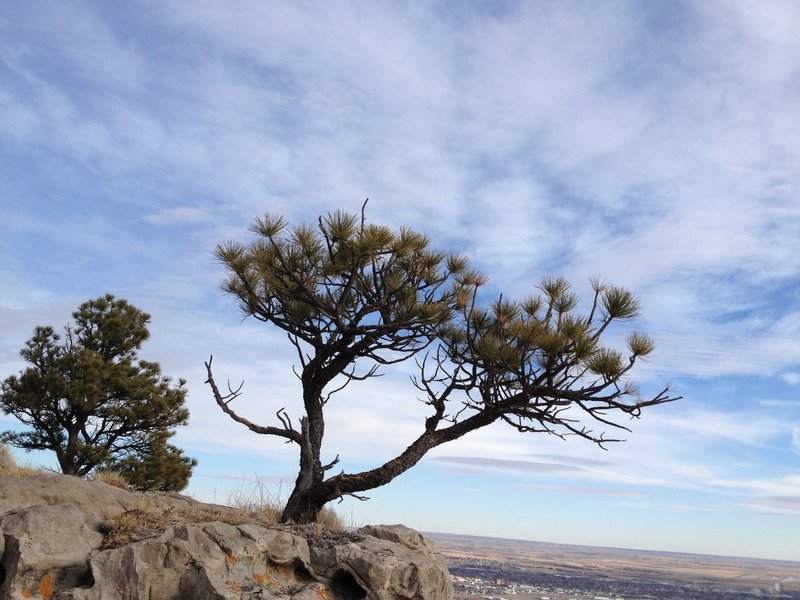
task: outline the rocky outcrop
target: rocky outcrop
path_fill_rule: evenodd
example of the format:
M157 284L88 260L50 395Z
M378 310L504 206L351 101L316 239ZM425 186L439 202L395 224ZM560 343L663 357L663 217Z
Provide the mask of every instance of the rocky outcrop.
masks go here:
M238 600L277 599L310 600L450 600L453 594L446 563L434 545L418 533L401 525L365 527L355 532L323 532L314 527L269 528L253 523L233 525L220 522L182 522L149 532L118 547L104 548L103 523L140 505L144 496L102 484L59 475L43 475L29 479L0 479L0 598L14 600L33 598L60 600ZM178 495L149 495L145 498L167 512L204 505Z
M415 531L401 525L364 527L358 530L359 541L346 544L333 544L321 547L311 545L311 563L315 572L325 577L337 591L337 584L344 588L370 590L375 598L452 598L452 587L446 563L434 544ZM360 597L355 595L339 594L348 597Z

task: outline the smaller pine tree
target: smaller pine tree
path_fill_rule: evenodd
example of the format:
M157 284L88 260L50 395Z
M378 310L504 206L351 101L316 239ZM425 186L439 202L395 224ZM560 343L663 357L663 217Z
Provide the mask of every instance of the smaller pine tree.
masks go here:
M189 414L184 405L186 392L182 378L175 386L169 377L162 376L159 364L138 359L137 352L149 335L147 326L151 317L122 299L108 295L83 303L73 314L74 326L66 326L64 340L50 326L38 327L19 354L32 366L4 381L0 390L0 407L4 413L13 415L29 428L26 432L7 431L0 434L0 441L27 450L51 450L55 452L61 471L66 474L85 476L100 468L122 471L140 489L181 489L186 486L195 462L167 443L175 427L186 424Z

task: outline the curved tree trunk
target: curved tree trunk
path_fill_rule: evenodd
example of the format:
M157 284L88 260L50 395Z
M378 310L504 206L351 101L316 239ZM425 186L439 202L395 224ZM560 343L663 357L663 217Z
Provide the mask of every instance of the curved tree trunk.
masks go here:
M353 474L341 474L323 480L324 468L320 466L318 453L316 457L316 468L304 468L303 457L305 453L301 451L301 469L296 484L281 518L281 522L307 523L314 522L322 508L329 502L347 495L353 495L388 484L395 478L417 464L428 451L437 446L459 438L469 432L494 422L500 417L500 412L487 410L476 414L460 422L440 430L429 429L422 434L397 457L388 461L381 466L371 470Z
M320 396L318 392L314 391L306 395L306 406L307 416L301 419L300 468L293 490L281 517L281 522L302 524L316 522L319 512L327 501L322 491L326 467L322 466L320 458L322 441L324 433L324 418Z
M281 519L281 523L292 523L303 524L316 522L320 512L327 502L319 493L322 487L321 482L315 482L300 481L304 478L301 474L282 514Z
M432 429L427 430L409 446L397 457L374 469L354 474L343 474L329 479L324 483L336 485L331 491L335 493L333 499L349 494L354 494L385 485L401 474L417 464L426 453L437 446L457 439L469 432L490 424L500 418L501 412L488 409L475 414L468 418L443 429L436 430Z
M281 516L281 523L295 523L302 524L315 522L321 509L326 501L318 499L324 476L324 470L321 465L320 456L320 446L315 447L310 439L307 419L301 419L303 441L300 452L300 469L292 492Z

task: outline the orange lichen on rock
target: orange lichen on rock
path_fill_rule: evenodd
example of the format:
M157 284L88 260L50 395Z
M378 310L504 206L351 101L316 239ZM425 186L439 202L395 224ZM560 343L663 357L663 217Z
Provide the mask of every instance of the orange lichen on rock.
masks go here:
M29 598L31 597L31 593L29 588L28 587L24 587L21 591L22 596L25 598Z
M53 575L45 574L40 578L38 586L38 590L40 595L46 600L50 600L53 596L55 589L55 581Z
M261 586L262 586L270 579L269 574L269 570L265 569L263 573L253 572L253 577L256 582Z
M230 588L234 590L239 592L243 590L242 589L240 585L231 580L226 580L225 584Z
M227 554L226 556L228 564L232 565L236 563L237 562L237 558L235 555L231 554Z

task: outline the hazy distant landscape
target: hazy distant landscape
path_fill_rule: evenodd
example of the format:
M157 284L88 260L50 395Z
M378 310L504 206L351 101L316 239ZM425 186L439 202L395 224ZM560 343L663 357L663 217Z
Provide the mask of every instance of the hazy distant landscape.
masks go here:
M435 533L429 535L438 545L447 559L456 590L456 598L492 597L548 598L552 600L612 598L637 599L741 599L758 597L800 599L800 563L796 562L580 546Z

